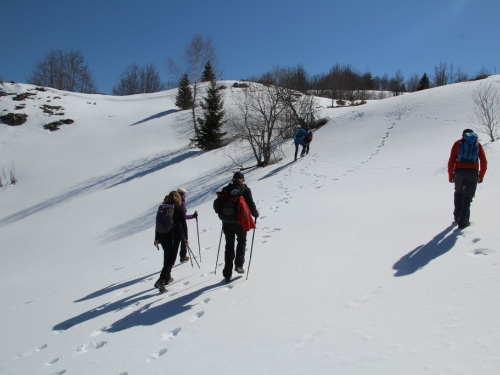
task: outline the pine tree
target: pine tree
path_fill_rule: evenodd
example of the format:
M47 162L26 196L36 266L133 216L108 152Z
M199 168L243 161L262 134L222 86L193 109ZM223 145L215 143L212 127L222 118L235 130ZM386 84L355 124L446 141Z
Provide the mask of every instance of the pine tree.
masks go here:
M189 81L188 75L184 74L181 79L179 84L178 93L176 97L175 105L183 110L187 109L192 108L193 104L193 97L192 92Z
M214 74L213 68L210 61L206 61L208 62L205 64L204 70L202 74L201 82L205 82L214 81L216 80L215 72Z
M196 146L204 150L213 150L221 147L225 145L223 138L227 133L220 131L225 121L223 119L225 112L223 109L224 104L220 93L214 80L212 80L207 91L207 95L200 104L203 110L202 118L198 117L197 121L199 125L199 134L193 141L195 142Z
M419 84L417 90L417 91L424 90L430 88L430 80L427 75L428 74L424 73L419 82Z

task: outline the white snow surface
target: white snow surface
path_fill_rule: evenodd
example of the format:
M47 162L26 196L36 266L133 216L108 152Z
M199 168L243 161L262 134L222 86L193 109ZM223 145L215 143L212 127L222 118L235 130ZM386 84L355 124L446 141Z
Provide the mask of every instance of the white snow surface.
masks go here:
M260 215L255 232L248 233L245 269L249 266L250 248L254 239L250 271L227 284L223 281L224 237L216 266L222 224L211 208L216 191L229 182L236 168L227 154L235 155L248 166L254 164L252 156L233 145L208 153L189 146L189 139L178 132L180 113L174 105L176 90L126 97L76 94L54 90L36 91L32 85L4 83L0 88L9 93L33 92L37 94L22 102L14 102L11 95L0 98L0 113L14 112L29 114L26 124L14 127L0 124L0 172L14 170L18 183L0 188L0 303L1 309L0 374L103 374L120 375L169 374L500 374L500 292L499 170L500 145L479 132L489 163L484 181L478 188L471 209L472 226L460 231L453 223L453 184L448 182L447 163L451 147L465 128L477 128L469 121L473 110L472 93L482 81L455 84L347 108L327 108L331 100L322 100L321 114L330 121L315 132L310 154L294 163L291 141L285 144L286 159L265 168L245 171L246 183L252 190ZM187 188L188 213L199 212L199 249L196 220L188 221L190 245L201 268L188 262L173 267L174 282L162 296L153 287L163 263L163 253L154 247L154 215L165 194L179 187ZM76 122L52 133L42 128L45 123L68 117ZM41 104L63 106L64 116L42 114ZM223 96L228 108L236 91L227 81ZM500 88L500 75L486 79ZM26 104L24 109L13 111L18 103Z

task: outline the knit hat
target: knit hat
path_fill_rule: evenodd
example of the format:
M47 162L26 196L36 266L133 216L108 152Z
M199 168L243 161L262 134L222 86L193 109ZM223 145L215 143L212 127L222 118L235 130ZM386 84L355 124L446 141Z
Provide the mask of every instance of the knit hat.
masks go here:
M243 179L244 181L244 174L241 172L237 172L233 175L233 179Z
M187 193L186 189L182 188L178 188L177 191L181 196L185 196Z
M467 133L473 133L475 132L471 129L466 129L463 131L463 135Z

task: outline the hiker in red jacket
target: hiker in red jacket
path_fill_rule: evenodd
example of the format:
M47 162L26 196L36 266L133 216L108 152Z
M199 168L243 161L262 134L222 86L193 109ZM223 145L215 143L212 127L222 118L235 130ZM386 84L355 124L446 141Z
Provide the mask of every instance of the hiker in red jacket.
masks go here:
M454 219L460 229L465 228L470 225L470 205L474 197L477 186L477 183L482 183L487 169L487 161L484 150L481 144L477 141L478 137L471 129L464 129L462 139L457 140L453 145L448 163L449 182L455 184L454 203Z

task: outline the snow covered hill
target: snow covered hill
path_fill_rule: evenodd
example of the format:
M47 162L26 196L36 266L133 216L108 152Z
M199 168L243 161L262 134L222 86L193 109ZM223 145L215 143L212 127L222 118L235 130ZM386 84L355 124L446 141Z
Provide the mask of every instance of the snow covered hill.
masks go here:
M40 92L30 85L5 83L0 88L7 93L36 92L23 102L28 121L17 128L0 123L0 169L15 171L18 184L0 187L0 291L1 315L0 374L303 374L497 374L500 370L500 343L498 339L500 300L496 289L500 276L500 236L498 229L499 146L480 133L489 163L484 183L479 186L470 212L474 225L462 231L452 224L453 185L448 182L446 165L453 142L460 138L463 129L475 126L468 121L473 109L471 94L480 82L466 82L373 102L357 107L320 109L329 122L316 132L309 156L293 163L293 145L286 146L287 157L279 164L244 173L261 214L255 233L250 273L227 284L221 280L224 239L214 274L222 225L211 208L216 191L229 181L235 168L227 154L237 155L252 165L252 158L233 146L207 153L189 147L189 140L178 133L180 115L174 104L176 90L126 97L75 94L49 89ZM164 259L153 245L155 211L165 194L179 187L188 189L188 212L199 211L199 249L196 221L188 221L190 242L201 268L186 263L173 267L174 284L161 296L153 287ZM41 105L58 106L74 123L51 133L42 126L62 117L42 112ZM0 98L0 113L12 112L16 104L11 95ZM234 88L224 90L226 104L230 105ZM253 232L248 235L246 269ZM500 87L499 75L487 79Z

